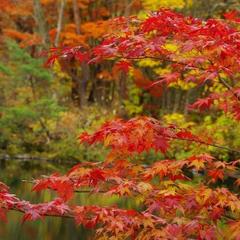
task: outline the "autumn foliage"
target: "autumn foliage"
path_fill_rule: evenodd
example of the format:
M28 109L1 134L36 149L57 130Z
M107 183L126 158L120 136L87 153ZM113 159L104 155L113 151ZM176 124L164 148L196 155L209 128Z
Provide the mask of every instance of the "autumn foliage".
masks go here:
M96 236L103 240L113 236L117 239L126 239L130 237L137 239L186 239L190 238L203 239L217 239L221 237L232 236L228 239L236 239L239 233L237 226L239 217L240 200L237 194L233 193L225 187L214 187L216 182L220 182L238 170L239 160L229 163L221 161L207 154L196 155L182 160L167 159L158 161L148 166L138 161L134 162L132 157L143 152L152 150L166 153L172 139L199 141L198 138L180 130L176 130L173 126L163 127L157 120L145 117L132 119L126 122L117 120L104 124L100 130L90 135L85 133L80 136L80 141L90 144L102 143L109 148L110 152L105 162L101 163L81 163L75 166L65 175L54 174L34 181L33 191L40 191L49 190L56 191L57 198L50 202L37 204L33 204L19 199L10 193L5 185L1 183L1 218L5 219L6 212L10 210L17 210L23 212L23 221L42 219L47 216L58 216L74 218L77 224L81 224L89 228L98 228ZM116 195L140 200L139 206L135 209L121 209L115 206L111 207L87 206L76 206L69 203L73 196L82 191L86 191L90 194L102 194L106 196ZM219 225L221 221L225 222L224 229ZM240 181L236 180L236 186Z
M6 213L11 210L23 212L23 222L41 219L48 216L55 216L73 218L77 224L96 229L95 239L137 239L141 240L162 239L203 239L207 240L222 239L239 239L240 233L240 199L238 194L240 182L238 176L240 160L236 160L229 162L223 161L208 154L197 154L181 159L176 159L168 154L173 142L180 145L184 142L194 143L196 148L200 145L217 147L213 139L203 136L196 136L188 129L184 129L174 125L166 125L158 120L148 117L138 117L128 120L116 119L105 123L100 129L91 134L85 132L79 136L80 143L90 145L101 144L109 150L105 161L93 163L87 162L79 163L64 175L54 174L34 181L33 191L55 191L57 197L50 202L35 204L22 200L12 194L6 185L0 183L0 218L6 221ZM140 59L153 59L164 63L172 70L167 74L160 76L154 81L140 86L149 91L156 86L162 92L162 87L175 83L180 79L198 85L220 83L223 87L223 92L213 92L190 105L188 109L203 111L210 108L222 110L235 119L240 120L239 88L240 50L239 18L236 12L225 14L226 20L212 19L205 21L191 17L187 17L169 10L163 9L150 15L147 19L141 20L136 17L124 18L117 18L114 22L121 31L113 30L110 35L106 36L101 44L90 50L82 46L62 48L51 48L50 55L47 65L51 65L57 59L75 59L82 63L86 61L90 64L106 61L113 61L117 68L126 74L132 70ZM118 206L78 206L71 203L72 197L80 192L109 196L116 195L121 198L138 199L138 204L135 209L122 209ZM150 164L145 164L144 153L162 154L165 158ZM227 185L226 180L231 178L233 182L232 186Z
M81 62L84 56L88 56L90 63L96 63L100 61L115 59L117 60L117 64L124 72L128 71L138 61L142 59L151 59L159 61L169 67L171 71L168 73L157 77L156 81L141 85L148 90L156 86L163 85L169 86L171 84L176 83L181 79L188 83L193 83L198 85L219 83L224 86L224 92L215 92L200 100L188 107L201 110L209 109L215 101L215 106L224 111L231 114L237 119L239 118L239 87L235 81L238 77L240 52L239 51L239 40L240 38L237 13L235 12L225 14L226 21L218 19L210 19L206 21L190 17L186 17L180 14L165 9L154 13L145 20L140 20L134 17L130 18L119 18L114 21L114 25L121 26L122 31L120 35L117 30L104 39L102 43L87 53L80 47L75 48L57 49L53 49L53 53L48 63L50 64L56 59L63 57L75 58Z

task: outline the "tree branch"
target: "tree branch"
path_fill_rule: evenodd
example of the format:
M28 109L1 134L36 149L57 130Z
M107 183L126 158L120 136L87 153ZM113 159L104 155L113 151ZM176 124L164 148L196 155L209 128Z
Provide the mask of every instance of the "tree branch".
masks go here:
M170 139L182 140L183 141L193 142L205 145L210 146L221 149L231 152L235 152L240 154L240 150L231 149L231 148L215 144L208 143L200 140L194 139L187 139L175 137L171 136L173 137L167 137Z
M239 102L240 100L240 96L234 92L232 86L230 86L218 73L218 78L220 83L226 87L233 95L233 97L234 95Z

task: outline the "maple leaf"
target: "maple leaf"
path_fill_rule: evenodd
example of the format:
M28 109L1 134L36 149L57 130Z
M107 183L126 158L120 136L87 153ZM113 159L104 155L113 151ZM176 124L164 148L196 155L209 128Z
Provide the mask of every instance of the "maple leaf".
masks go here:
M168 233L170 237L178 239L182 239L183 237L183 227L181 225L175 224L170 224L172 225L168 225L166 230L167 230Z
M203 154L197 155L197 157L202 159L207 162L210 163L214 160L216 159L212 156L206 153Z
M218 207L214 207L210 214L211 219L215 220L215 221L221 218L224 214L225 210L222 208Z
M72 198L74 189L73 182L67 177L60 177L58 173L57 175L56 173L45 179L36 180L36 182L32 189L33 191L37 191L38 192L47 189L51 189L57 191L58 195L63 199L66 201Z
M144 182L139 182L137 186L136 186L138 190L141 194L147 193L151 191L152 191L153 188L151 184Z
M188 234L191 235L191 234L193 235L197 233L198 235L199 231L202 227L198 220L195 219L189 222L184 225L183 230L186 235Z
M90 220L85 221L84 226L87 228L91 229L95 227L98 222L99 216L98 215L94 217Z
M23 213L24 211L24 216L23 216L22 220L23 224L25 221L34 221L39 219L43 219L45 215L58 215L60 216L65 214L66 213L70 212L70 208L65 204L61 198L58 198L50 202L38 204L32 204L28 202L25 201L17 203L16 205Z
M133 187L132 184L131 184L127 182L124 182L120 184L119 185L112 188L108 191L107 190L106 195L118 194L120 196L128 196L132 195L130 187L131 188Z
M97 185L99 181L105 181L105 175L104 171L103 171L100 169L94 169L90 171L89 174L89 180L91 185L95 186Z
M213 99L209 97L206 98L200 99L199 99L194 103L188 107L190 110L195 109L200 109L198 110L203 111L210 108L213 103Z
M9 188L7 185L1 182L0 183L0 192L8 192Z
M238 11L237 10L233 10L231 11L230 11L224 14L224 17L229 20L232 21L239 23L240 23L240 17L237 17L240 15Z
M126 213L128 216L133 217L137 215L139 213L135 210L132 209L128 210L127 209Z
M87 52L83 52L77 51L75 55L75 58L80 62L88 62L89 60L89 54Z
M87 132L83 132L83 133L79 135L78 139L79 139L81 143L86 142L89 144L95 143L94 142L91 138L91 137Z
M208 165L212 163L212 162L215 158L207 154L199 154L201 155L193 156L189 157L187 160L187 161L189 165L187 166L193 167L198 171L205 168L205 164L209 164Z
M37 180L32 189L32 191L37 191L37 192L47 189L49 186L49 179L43 179L41 180Z
M216 229L212 226L205 226L205 228L201 230L200 229L199 236L200 238L206 240L217 240L216 233Z
M67 174L68 178L70 176L81 167L82 164L80 163L75 165L67 172L66 176Z
M128 73L130 68L132 65L129 61L120 61L116 63L116 67L125 73Z
M54 62L59 58L59 55L55 54L51 56L50 56L45 64L46 67L53 66Z
M71 181L62 181L64 182L59 182L57 183L55 188L59 196L65 201L66 201L72 198L73 196L74 189L73 185Z
M196 158L195 160L191 161L190 165L188 166L193 167L198 171L202 169L204 169L205 165L203 161L201 160L203 159L200 159Z
M209 170L208 173L208 177L209 175L212 179L209 181L215 183L218 179L223 180L224 176L224 171L220 169L217 169L213 170Z
M237 104L233 104L232 108L232 112L234 117L236 120L240 121L240 106L237 102Z
M240 221L230 221L228 224L230 228L230 231L227 232L227 236L230 237L232 238L230 239L234 239L239 240L240 228Z
M185 129L183 129L181 130L176 133L176 137L180 139L187 140L197 141L200 140L199 137L198 137L194 135L193 134L193 133Z
M240 178L236 180L235 183L239 188L240 186Z
M154 148L157 150L159 150L164 154L166 153L168 148L169 148L169 144L167 139L163 137L156 137L155 139L154 146L155 144Z
M144 75L140 69L133 68L133 71L134 81L137 86L141 88L145 88L150 85L151 85L151 81Z
M39 210L32 208L34 209L29 209L28 211L24 213L22 220L22 224L23 223L27 221L34 221L40 219L42 219L42 217L40 213L39 214Z
M146 89L149 89L156 85L162 84L164 83L168 85L171 83L176 82L179 78L180 77L180 73L176 72L172 73L166 74L160 77L160 80L154 82L149 85Z

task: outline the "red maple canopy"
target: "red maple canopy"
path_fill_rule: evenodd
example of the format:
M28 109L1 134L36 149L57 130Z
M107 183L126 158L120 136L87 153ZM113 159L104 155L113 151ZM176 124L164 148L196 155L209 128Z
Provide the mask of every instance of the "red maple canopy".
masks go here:
M14 210L23 212L23 221L40 219L46 216L54 216L74 218L77 224L82 224L86 227L97 229L96 238L101 239L239 239L240 233L240 196L226 187L221 187L217 184L229 176L233 176L239 169L239 160L228 162L221 161L207 154L194 155L185 159L177 160L168 156L168 151L171 147L172 142L188 141L192 143L217 146L213 142L201 136L196 136L188 130L179 128L173 125L167 126L155 119L147 117L139 117L126 121L118 119L105 123L99 130L92 134L83 133L79 138L82 143L93 144L102 144L110 150L105 162L92 163L84 162L75 166L65 175L54 174L34 181L33 191L49 190L56 191L58 197L51 202L34 204L24 201L9 193L8 187L3 184L0 185L0 218L5 220L7 211ZM221 93L214 92L203 99L199 99L189 107L204 110L214 105L240 120L239 91L238 83L240 64L240 44L239 19L236 12L225 14L226 20L217 19L201 20L163 9L150 15L147 19L141 20L135 17L114 19L112 32L101 44L89 51L81 47L57 49L52 49L48 64L52 63L59 58L75 58L81 62L88 61L90 65L104 60L115 61L119 68L126 72L141 59L152 59L160 62L171 68L171 73L161 76L149 85L147 89L176 82L180 79L200 85L218 83L224 86ZM71 205L70 199L79 192L97 193L109 196L116 195L140 200L137 208L132 210L117 207L81 206ZM150 165L143 165L140 157L137 161L135 156L152 150L165 155L167 159L157 161ZM235 184L239 185L240 181L235 177Z

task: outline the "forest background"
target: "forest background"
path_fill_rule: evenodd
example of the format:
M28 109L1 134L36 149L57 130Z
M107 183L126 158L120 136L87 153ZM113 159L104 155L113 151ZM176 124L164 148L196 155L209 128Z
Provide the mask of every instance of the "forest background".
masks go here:
M90 239L96 233L102 239L127 239L138 235L139 239L158 239L160 235L165 239L184 239L188 237L199 239L239 239L240 219L239 180L240 144L239 132L240 128L239 49L240 0L95 0L0 0L0 182L0 220L8 220L9 224L0 224L0 239L67 239ZM60 176L76 162L81 162L64 175ZM104 143L96 146L79 143ZM155 39L155 32L161 37ZM76 228L71 219L80 227Z

